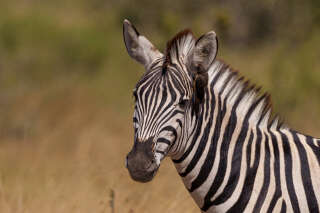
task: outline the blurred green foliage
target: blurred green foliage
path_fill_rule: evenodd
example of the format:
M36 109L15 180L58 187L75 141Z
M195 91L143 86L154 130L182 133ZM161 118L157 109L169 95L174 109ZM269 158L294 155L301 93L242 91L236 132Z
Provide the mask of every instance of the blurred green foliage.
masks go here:
M304 128L303 124L299 124L305 110L313 113L310 118L315 114L320 116L320 44L320 4L318 0L297 1L282 1L268 0L256 1L234 0L221 1L217 0L153 1L141 0L137 1L113 0L76 1L72 0L43 1L35 0L22 1L12 0L2 0L0 10L0 98L11 97L10 101L28 92L60 87L70 90L74 87L84 88L101 99L102 103L121 112L126 111L132 106L131 91L135 83L143 71L142 67L130 59L125 50L122 37L122 22L124 18L128 19L161 50L164 50L166 42L176 33L185 28L191 28L197 36L212 29L217 32L220 42L220 57L247 76L259 85L263 85L273 96L276 110L299 128ZM320 121L315 121L315 128L320 126Z

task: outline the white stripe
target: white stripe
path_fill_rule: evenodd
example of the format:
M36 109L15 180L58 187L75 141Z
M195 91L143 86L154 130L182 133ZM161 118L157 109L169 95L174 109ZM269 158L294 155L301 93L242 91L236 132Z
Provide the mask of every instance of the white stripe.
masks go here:
M241 152L242 152L241 162L240 169L240 174L238 182L235 189L233 193L227 201L215 207L215 210L220 211L226 211L226 210L231 208L238 200L241 194L241 193L246 186L244 184L246 178L246 174L247 170L246 153L247 146L250 136L250 128L249 127L246 138L243 145ZM264 158L264 157L263 153L260 158ZM262 171L263 173L263 169L262 167Z
M280 197L279 198L277 201L275 206L273 210L274 213L279 213L281 210L282 204L284 200ZM289 212L288 210L287 212Z
M287 212L293 212L293 208L291 204L290 198L288 193L286 180L285 165L285 159L283 147L283 142L280 133L277 131L272 131L272 132L275 136L277 138L277 142L279 150L280 169L280 179L282 195L287 205Z
M295 192L298 197L297 198L299 206L301 212L307 212L309 211L307 203L306 194L305 189L304 191L302 176L301 172L300 157L296 146L292 135L289 131L285 130L281 131L287 136L289 145L290 145L292 161L292 175L294 188Z
M260 155L258 168L257 170L253 188L252 192L251 197L247 206L245 212L252 212L255 205L257 201L258 197L261 192L263 185L264 175L264 170L265 164L264 166L265 152L265 136L263 132L261 132L262 136L262 140L260 141L256 141L256 143L260 143ZM251 160L257 161L257 159L253 159Z
M233 131L230 143L228 151L227 149L228 155L227 160L227 164L226 174L222 183L216 193L211 199L211 201L212 201L223 192L227 184L230 177L231 169L232 158L233 156L235 146L240 133L243 126L242 127L242 122L237 122L234 132Z
M318 205L319 209L320 207L320 180L319 176L320 172L320 166L315 155L313 151L307 143L306 140L306 136L305 136L301 134L297 134L299 138L304 146L307 153L308 163L309 163L310 173L312 184L316 198ZM320 153L320 150L319 151Z
M267 130L266 133L268 138L268 142L270 158L270 171L269 169L270 175L270 181L267 194L264 202L262 206L261 207L261 212L266 212L268 209L270 205L273 198L274 194L276 190L276 185L274 169L274 165L275 159L273 145L271 135L270 135Z
M213 134L217 125L214 124L216 123L212 123L211 126L207 142L204 150L200 158L193 169L184 179L184 180L187 184L186 183L187 188L191 189L191 184L196 178L199 173L202 166L202 165L206 163L205 160L207 158L209 149L212 143L211 141L213 136ZM209 110L214 110L213 118L213 122L217 120L217 118L218 110L216 106L215 109L209 107L208 111ZM209 94L209 100L213 100L211 99L215 97L211 97L211 94ZM204 125L208 125L207 123ZM214 153L210 153L208 154L212 154ZM199 137L201 137L200 135ZM205 112L204 113L205 115ZM212 128L213 127L215 128Z
M226 112L226 114L224 118L223 119L220 130L219 138L217 144L217 149L215 157L214 162L213 168L212 168L208 177L206 180L198 189L191 193L192 197L196 200L199 206L203 206L203 199L207 193L217 174L220 158L220 151L223 139L224 132L228 123L230 116L230 112Z

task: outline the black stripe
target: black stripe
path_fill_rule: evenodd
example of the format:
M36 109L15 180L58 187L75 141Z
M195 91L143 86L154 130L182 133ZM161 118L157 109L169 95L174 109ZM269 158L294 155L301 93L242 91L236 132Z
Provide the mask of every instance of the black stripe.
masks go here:
M293 138L298 150L300 158L301 170L301 172L303 184L306 194L307 201L310 213L311 212L319 212L319 208L317 202L313 188L310 172L309 164L306 151L298 137L296 133L297 132L292 132Z
M213 162L215 158L216 154L217 143L219 138L222 120L223 116L224 116L223 113L218 112L217 115L216 123L214 125L214 132L210 145L209 150L203 165L201 167L197 177L192 183L189 191L192 192L196 189L203 184L208 177L210 173L213 166ZM221 99L218 100L218 104L216 107L215 104L214 97L211 103L212 107L211 108L212 114L214 114L214 110L220 110L221 103ZM213 87L211 87L211 92L213 92Z
M176 119L176 122L180 125L178 126L182 129L183 126L181 125L183 125L181 120L180 119ZM184 112L183 111L183 113L184 113Z
M157 113L154 116L155 119L160 113L168 111L169 107L170 109L174 103L176 99L176 93L175 93L173 88L171 84L170 83L169 79L167 79L164 75L163 80L164 78L164 83L162 85L163 92L162 95L162 99L160 103L160 104L157 109ZM165 103L168 96L168 90L166 86L166 83L169 89L169 92L172 91L170 94L171 100L170 98L170 102L164 107L164 106ZM158 128L160 122L159 121L155 128ZM165 109L160 109L163 108Z
M145 97L145 101L146 109L148 113L146 113L146 119L145 117L146 123L146 128L147 128L153 124L154 124L153 115L154 112L158 110L159 109L155 109L154 110L155 106L153 103L154 99L154 95L156 91L156 87L154 82L151 86L150 84L150 88L147 93L146 91ZM152 98L148 99L150 95L151 97ZM149 129L149 131L152 131L152 129Z
M228 198L229 199L236 188L237 185L239 180L241 169L242 155L244 154L242 150L243 148L244 142L248 134L248 123L246 120L243 124L234 149L232 158L231 169L228 182L223 192L214 200L212 204L214 205L218 205L225 202Z
M166 86L166 78L163 78L162 86L163 92L162 90L162 95L160 103L158 107L158 111L157 109L156 112L153 117L157 117L161 111L160 109L163 107L167 99L167 90L165 84ZM148 82L151 84L154 82L152 81ZM160 84L159 87L160 89Z
M168 79L164 77L164 79L166 79L166 83L163 84L163 97L164 95L167 99L168 93L166 85L167 83L167 85L169 89L168 89L170 93L170 101L164 109L160 110L160 109L164 107L164 104L165 102L160 103L159 108L158 106L157 115L156 113L155 117L158 116L159 113L168 111L169 108L171 108L177 98L177 96L170 81L168 80L170 79Z
M173 117L177 115L178 114L182 114L182 115L186 112L177 109L177 110L175 109L173 110L166 113L168 114L164 115L166 116L161 119L164 119L160 121L162 122L158 122L157 127L160 126L162 126L168 124L168 123L172 118ZM176 120L178 123L182 121L179 120L178 122L178 119ZM179 123L180 127L182 124L180 125Z
M286 204L283 200L282 205L281 209L280 212L281 213L286 213Z
M260 97L251 107L250 107L243 121L243 124L239 135L237 140L235 149L233 153L232 163L231 168L231 173L228 181L227 186L223 192L212 202L212 205L218 205L224 202L231 197L231 196L235 189L239 179L241 166L242 154L242 149L244 141L247 136L249 123L248 122L251 115L262 100ZM243 90L239 96L236 105L237 106L244 96L244 94L247 92ZM257 142L261 141L261 133L259 129L257 129L257 133L258 135L256 140ZM255 168L253 168L255 172L251 171L253 173L256 173L257 168L258 168L258 163ZM244 208L245 207L246 203L245 201L240 201L244 204ZM247 190L248 191L253 191L251 190L253 189L249 190L250 186ZM260 143L259 145L259 154L260 152ZM254 174L254 179L256 175L257 174ZM258 155L259 161L260 159ZM251 174L246 174L249 175Z
M281 190L280 173L280 166L279 151L278 147L279 141L278 143L277 139L271 130L269 133L271 136L271 140L273 145L274 161L274 167L275 185L275 191L267 212L270 213L272 212L277 202L280 198L282 194Z
M182 76L180 71L175 71L180 69L175 65L170 65L172 66L176 69L170 70L170 72L174 78L172 78L173 83L175 86L175 87L180 93L181 94L185 95L186 83L190 83L189 82L185 82L184 80L184 76L183 75ZM187 87L191 87L192 86L187 84Z
M216 192L223 181L224 179L227 167L227 163L229 147L232 135L236 126L237 122L236 112L235 111L239 103L238 100L234 106L233 106L228 123L224 132L222 144L220 150L220 160L218 169L216 177L204 199L204 203L201 209L203 211L204 211L208 210L213 203L211 202L211 198ZM224 102L225 106L226 102Z
M156 116L155 117L156 113L160 110L157 108L156 110L155 108L157 105L158 100L160 92L160 88L159 84L158 84L155 91L154 91L152 95L154 100L155 100L156 103L153 103L153 108L152 110L151 108L149 113L151 114L150 117L150 121L151 119L153 120ZM154 128L151 130L154 131Z
M243 212L249 200L251 195L255 177L256 172L252 172L255 170L250 169L251 149L252 142L254 133L251 130L249 140L247 146L246 159L247 169L246 174L246 178L244 184L244 188L241 193L238 200L237 201L228 211L229 212ZM258 159L259 160L254 162L258 162L260 160ZM258 149L257 151L256 149L256 155L257 153ZM259 158L259 156L257 156L258 158Z
M165 155L165 152L157 150L156 149L156 153L161 153L159 154Z
M192 142L191 144L188 148L179 159L173 159L172 161L175 163L180 163L186 159L191 152L197 140L197 137L200 135L201 131L202 124L203 120L203 114L201 113L199 118L197 124L193 139L192 138Z
M291 149L289 144L290 142L285 134L281 132L279 132L281 135L283 145L283 149L285 168L285 173L287 188L288 192L294 212L300 212L300 208L299 208L297 196L295 192L295 189L293 184L292 167L292 162Z
M265 144L265 158L263 163L264 165L264 177L263 186L260 193L257 201L253 210L253 212L258 212L260 211L267 194L269 185L270 183L270 154L269 143L269 139L267 135L265 134L266 139Z
M171 142L165 138L158 138L157 141L157 143L163 143L169 145L170 145Z
M313 142L313 138L309 136L306 136L307 140L306 138L307 143L311 148L314 153L314 154L316 157L318 161L319 166L320 164L320 151L319 147L315 146Z
M163 128L162 128L160 132L165 131L171 131L173 134L175 138L177 138L177 134L176 129L171 126L167 126Z
M207 96L208 98L204 97L205 102L205 106L204 109L206 109L205 117L207 120L209 115L212 120L213 116L213 113L210 113L214 111L213 109L215 108L214 104L213 106L215 98L216 97L212 96L209 99L209 92L208 93L206 89L205 96ZM210 89L210 94L212 94L213 96L214 93L213 94L211 90ZM212 102L213 99L213 103Z
M150 84L152 82L153 83L153 81L151 81L147 83L140 88L139 89L139 94L142 94L144 99L145 100L141 99L144 101L141 101L142 106L144 111L146 111L148 107L148 105L149 95L153 87L152 85L154 84Z
M222 94L226 88L226 87L232 78L233 79L236 75L236 73L234 72L230 72L227 74L229 74L224 83L220 91L220 94ZM226 98L228 98L230 93L234 88L233 88L229 90L227 95Z
M210 131L211 127L212 129L213 115L213 110L211 110L211 114L209 120L209 122L207 123L205 128L204 131L201 136L202 136L199 142L199 144L195 153L192 159L189 163L187 167L183 173L180 173L180 177L184 177L189 174L196 165L202 155L207 143L211 143L210 142L208 139ZM201 114L203 114L202 112Z
M174 84L179 91L181 91L181 94L184 94L188 92L185 90L191 89L191 81L190 83L189 78L184 75L183 76L179 70L182 68L179 68L176 64L172 64L169 66L171 66L175 69L170 70L170 73L173 72L177 75L176 83L175 81Z

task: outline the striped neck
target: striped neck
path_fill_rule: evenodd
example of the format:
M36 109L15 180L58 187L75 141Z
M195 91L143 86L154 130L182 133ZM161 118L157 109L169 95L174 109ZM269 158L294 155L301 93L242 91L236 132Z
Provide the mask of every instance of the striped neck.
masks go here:
M186 187L192 195L199 206L204 207L217 191L223 180L219 176L220 172L224 175L225 171L220 171L229 168L226 163L232 161L233 156L227 155L230 150L240 153L244 145L253 140L254 135L261 135L258 137L264 137L264 133L270 130L275 131L287 129L278 122L277 116L271 120L271 109L269 101L269 97L267 94L259 95L259 90L252 86L249 86L249 82L245 81L235 72L221 61L216 61L211 67L208 73L209 78L208 85L205 95L205 100L201 107L198 117L191 117L191 112L187 113L185 123L186 131L185 135L190 136L184 140L179 153L172 157L178 172L182 178ZM213 181L217 182L209 194L203 195L205 191Z
M227 122L230 116L236 122L244 123L252 128L258 128L262 130L273 130L288 129L279 120L278 116L271 117L272 111L270 97L267 93L260 95L260 89L250 85L249 81L245 81L239 74L223 62L216 60L212 65L208 71L208 84L205 93L205 99L200 108L200 112L197 116L192 114L192 108L186 111L183 137L180 142L183 146L175 153L170 156L175 160L173 161L182 162L189 155L193 147L198 142L194 139L200 140L197 135L206 135L205 132L212 131L216 128L221 128L223 124L229 128L230 125L223 123L224 118Z

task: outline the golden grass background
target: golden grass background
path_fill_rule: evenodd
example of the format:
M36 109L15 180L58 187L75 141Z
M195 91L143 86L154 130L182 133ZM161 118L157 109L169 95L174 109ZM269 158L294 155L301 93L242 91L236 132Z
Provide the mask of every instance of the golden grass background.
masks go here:
M100 97L92 97L87 93L86 89L64 88L52 91L38 92L34 94L24 94L7 113L17 125L27 125L24 130L17 128L11 130L12 137L7 136L6 141L2 141L0 148L0 212L111 212L110 200L114 203L114 212L188 212L196 209L170 162L166 160L163 164L158 176L153 182L146 184L135 183L129 177L124 165L124 158L132 144L132 130L128 112L128 117L116 113L102 105L97 101ZM110 192L114 191L114 198L112 199ZM65 94L70 89L73 94ZM30 125L30 119L34 122ZM43 98L47 96L51 98Z
M191 1L186 3L167 1L149 3L142 0L132 4L128 1L72 0L43 1L29 0L21 1L3 0L0 9L0 212L28 213L41 212L122 212L126 213L155 212L199 212L169 159L164 160L158 174L152 182L143 184L132 181L124 165L125 156L133 144L132 117L133 107L132 89L144 70L127 55L122 39L122 20L127 17L137 26L138 30L163 50L166 42L178 31L188 26L198 36L210 30L216 30L220 39L220 48L218 57L230 64L255 83L271 93L275 109L292 128L320 137L320 43L317 1L308 1L303 5L291 0L293 15L283 18L277 8L286 9L286 4L277 5L276 1L265 0L259 5L242 1L229 1L224 4L218 1L201 1L201 6ZM257 31L247 31L251 19L261 24L262 28L255 26ZM240 18L236 14L242 10ZM246 16L254 14L254 19Z

